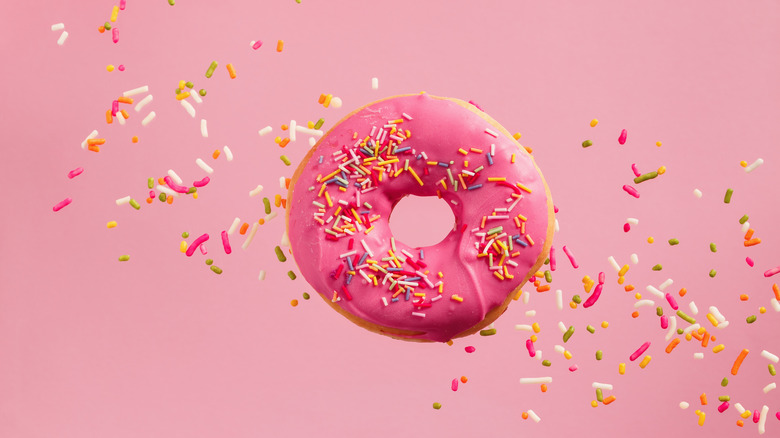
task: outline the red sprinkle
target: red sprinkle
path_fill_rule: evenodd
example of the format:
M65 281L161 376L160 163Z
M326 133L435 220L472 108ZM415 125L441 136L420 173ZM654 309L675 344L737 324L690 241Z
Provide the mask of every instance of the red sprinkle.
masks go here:
M464 348L467 353L472 353L476 351L475 347L471 346L468 346Z
M626 232L630 231L630 227L631 228L629 223L625 223L623 227L623 231Z

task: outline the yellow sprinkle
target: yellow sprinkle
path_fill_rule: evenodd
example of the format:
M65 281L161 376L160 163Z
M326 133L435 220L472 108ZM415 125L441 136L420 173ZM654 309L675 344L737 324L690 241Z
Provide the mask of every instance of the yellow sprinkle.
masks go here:
M515 162L516 157L514 153L511 156L510 162L512 163L516 163Z
M654 242L654 238L651 236L647 238L647 242L651 244Z
M662 142L661 141L657 141L656 144L657 147L661 147L662 146Z
M333 205L331 198L328 192L326 190L324 193L325 198L329 207L332 207Z
M622 277L623 276L628 272L630 268L628 264L625 264L618 273L618 275Z
M482 149L474 148L473 147L471 148L470 149L471 152L479 153L483 153L483 150Z
M719 323L718 322L716 318L711 313L707 313L706 317L711 323L714 327L717 327Z
M519 140L521 138L522 134L518 132L513 135L513 137L515 140Z
M591 406L595 408L598 406L598 402L596 400L592 400L591 402Z
M452 295L451 299L459 302L463 302L463 298L456 295Z
M117 226L118 225L116 221L111 221L106 224L107 228L113 228Z
M521 183L519 182L515 184L517 185L516 186L522 190L527 192L528 193L532 193L531 189L530 189Z
M713 348L713 353L719 353L719 352L724 350L725 349L725 345L724 344L720 344Z
M570 360L572 358L572 354L567 350L565 351L564 352L564 357L568 360Z
M752 414L752 412L748 410L747 410L741 414L741 417L744 418L749 418Z
M606 321L602 321L601 326L601 327L606 329L607 327L608 329L609 323Z
M619 374L624 376L626 368L626 364L624 363L619 363Z
M641 293L636 293L635 295L635 299L640 300L641 300L642 296Z
M740 161L740 163L739 163L741 167L747 167L748 163L747 162L743 160L744 161Z
M185 253L187 249L187 245L186 241L182 241L180 244L180 251L183 253Z
M461 148L459 148L458 151L460 153L463 155L467 155L468 153L469 152Z
M570 308L575 309L578 307L577 303L576 303L572 301L572 302L569 303Z
M705 414L704 412L700 412L699 415L698 424L699 426L703 426L705 422Z
M106 70L109 72L112 72L114 70L114 66L110 64L106 66Z
M409 171L415 179L416 179L420 186L422 186L424 185L422 181L416 173L412 167L409 167Z
M364 234L367 234L374 229L374 228L373 224L372 226L364 231Z
M666 167L665 166L661 166L657 171L658 174L660 175L665 173L666 169Z
M762 307L759 308L759 312L762 314L766 313L766 308L762 306Z
M537 343L538 337L535 335L531 335L530 338L531 341L535 343L536 341Z
M118 16L119 10L119 6L114 6L110 17L110 21L112 22L116 22Z
M501 280L503 280L506 278L497 271L495 271L493 272L495 276Z
M540 331L540 327L538 323L536 322L535 321L532 325L532 328L535 333L539 333Z
M282 140L283 139L279 136L277 136L274 140L274 141L276 144L280 144Z
M296 307L298 304L298 300L296 299L292 299L290 303L292 307Z
M650 355L646 355L640 363L639 366L644 369L651 360L651 356Z
M596 120L595 118L590 121L590 126L593 127L597 126L599 122L597 118Z
M504 177L489 177L488 180L490 182L506 181L506 178Z

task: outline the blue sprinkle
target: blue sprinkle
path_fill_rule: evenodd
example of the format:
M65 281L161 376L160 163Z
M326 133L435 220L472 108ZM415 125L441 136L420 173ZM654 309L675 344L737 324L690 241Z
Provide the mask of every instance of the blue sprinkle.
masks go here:
M403 281L411 282L415 282L420 280L423 278L418 276L416 277L412 277L404 279Z
M364 210L359 212L360 215L366 215L370 213L370 211L366 210Z
M449 167L449 164L447 163L441 162L437 162L438 166L444 167L447 168Z
M405 301L409 301L411 297L411 291L409 287L407 287L406 290L405 297Z
M396 272L401 271L404 269L400 268L387 268L385 269L389 272Z
M325 182L326 186L327 185L331 183L338 182L338 181L335 177L330 179L326 181Z
M493 165L493 161L492 157L490 153L488 153L487 156L488 161L489 165Z
M528 245L527 243L523 241L518 238L514 240L516 241L515 242L519 244L524 247L527 247Z
M324 156L321 155L319 158L318 162L320 163L318 164L322 164L324 159Z
M337 180L336 183L338 185L345 188L348 188L348 184L345 184L344 182Z
M398 153L407 151L411 149L411 147L409 146L408 146L401 148L397 148L394 153L396 154Z
M468 190L473 190L478 189L482 187L482 184L476 184L474 185L470 186L469 185Z
M391 302L398 302L399 300L399 298L395 297L397 298L393 298L392 297Z
M423 249L420 249L419 251L420 257L419 255L420 260L424 260L424 253Z
M345 282L347 286L348 285L352 282L351 281L353 276L354 275L348 274Z
M357 182L356 183L355 181L354 186L359 188L360 186L361 188L361 184Z
M347 263L350 271L354 271L354 266L352 262L352 257L347 257Z
M422 158L422 154L418 154L416 157L417 160L418 158L418 160Z
M358 263L358 266L362 265L364 263L368 256L368 254L367 252L363 254L363 255L360 259Z

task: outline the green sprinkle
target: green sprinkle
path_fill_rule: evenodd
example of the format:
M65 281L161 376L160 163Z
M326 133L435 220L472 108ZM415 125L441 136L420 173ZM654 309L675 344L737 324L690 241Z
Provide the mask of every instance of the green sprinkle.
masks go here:
M322 118L321 118L315 123L314 128L315 129L320 129L324 123L324 119Z
M176 88L175 90L175 94L178 95L182 93L182 90L180 88Z
M714 269L712 269L711 271L710 269L709 275L712 279L713 278L717 275L717 271Z
M208 92L204 89L200 89L198 92L199 95L205 97L207 93Z
M487 235L491 235L492 234L501 232L503 230L503 226L499 226L489 230L487 233Z
M163 202L165 202L167 199L167 195L163 192L161 192L158 197L159 200Z
M210 268L212 271L218 275L222 274L222 269L214 265L213 264Z
M669 239L668 243L672 246L679 244L679 240L675 238L671 238L673 239Z
M722 402L730 401L730 396L726 395L724 396L720 396L719 395L718 400Z
M197 188L195 187L190 187L187 192L187 194L197 193L195 192L197 192Z
M188 88L192 89L194 85L193 82L189 81L185 83L185 86Z
M563 334L563 342L566 343L571 337L574 333L575 329L574 326L570 326L567 331Z
M739 219L739 223L742 224L743 224L748 221L749 217L748 215L744 215Z
M746 322L749 324L751 324L756 321L757 317L754 315L752 315L746 318Z
M147 185L149 189L152 189L154 186L154 178L148 178Z
M183 232L181 236L185 239L189 237L189 233L185 231L186 232Z
M291 280L295 280L297 277L295 273L291 270L292 271L288 271L287 275Z
M602 350L597 350L595 354L596 360L601 361L603 357L603 353Z
M550 261L549 257L545 259L544 264L545 265L549 265Z
M433 405L433 409L438 410L442 407L441 403L437 402L434 402Z
M603 392L601 388L597 388L596 391L596 398L598 402L603 402Z
M724 387L726 387L728 384L729 383L728 378L724 377L721 382L721 386Z
M659 306L656 310L657 316L661 317L662 315L663 317L663 308Z
M175 0L168 0L169 5L174 6L175 4Z
M586 330L592 334L595 333L595 328L591 325L587 325Z
M677 334L682 335L684 332L684 330L680 328L677 329Z
M109 22L105 22L104 27L104 28L106 31L111 30L112 27Z
M728 204L729 203L730 203L733 193L733 189L729 188L729 190L728 188L724 197L724 203Z
M283 163L288 166L292 165L291 164L291 162L289 159L286 155L281 155L280 158Z
M542 365L546 367L550 367L551 366L551 362L550 361L545 359L545 360L542 361Z
M590 140L586 140L582 142L582 147L585 148L589 147L593 145L593 142Z
M634 182L636 183L640 183L650 179L654 179L658 176L658 172L656 171L651 171L653 172L646 173L634 178Z
M663 269L661 264L657 264L651 268L653 269L651 270L656 271L661 271Z
M580 296L579 295L575 295L572 297L572 301L577 304L580 304L581 302L582 301Z
M129 255L121 255L118 260L122 262L127 261L131 258L130 257Z
M310 299L310 295L306 292L304 292L303 295L304 300L306 300Z
M680 310L678 310L676 314L682 319L689 323L690 324L695 324L696 322L697 321L693 318L689 316Z
M275 252L279 261L281 262L285 262L287 259L279 245L275 247Z
M210 65L205 74L205 75L207 78L211 78L214 72L218 65L219 64L215 61L213 61Z
M132 199L129 202L129 203L134 209L139 210L141 208L139 204L136 200Z
M213 259L206 259L205 261L206 265L210 265L209 266L213 264Z
M263 198L264 210L266 214L270 214L271 212L271 207L269 198L265 197Z
M768 364L768 369L771 376L776 376L776 372L775 368L773 364Z
M552 275L550 270L545 270L544 273L545 280L549 283L552 282Z
M480 336L490 336L495 335L497 331L495 328L490 328L492 329L484 329L479 331Z
M715 243L710 243L709 247L711 252L715 253L717 252L717 248Z

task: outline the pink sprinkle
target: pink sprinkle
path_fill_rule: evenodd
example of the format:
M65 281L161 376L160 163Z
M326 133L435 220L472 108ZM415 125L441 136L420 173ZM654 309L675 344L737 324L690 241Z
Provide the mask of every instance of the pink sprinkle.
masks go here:
M210 178L208 177L204 177L202 180L193 182L193 184L192 185L197 188L198 188L202 187L206 185L210 182Z
M599 298L603 289L603 283L598 283L600 284L597 284L595 289L592 295L583 303L583 307L586 308L591 307Z
M650 344L650 341L643 343L633 354L632 353L629 360L634 361L648 349L651 343Z
M192 244L188 247L185 254L189 257L191 257L194 253L198 246L202 245L201 244L209 239L209 235L207 234L203 234L194 240Z
M475 347L471 346L467 346L466 345L465 350L468 353L472 353L476 351Z
M662 329L667 329L668 327L668 316L666 315L662 315L660 318L660 324Z
M73 170L68 173L68 178L71 179L83 173L83 168L80 167Z
M115 99L112 103L112 107L111 112L112 116L116 116L119 111L119 102L116 100Z
M126 0L120 0L119 7L120 10L125 10L126 6Z
M620 145L624 145L626 143L627 135L627 130L625 129L623 129L619 137L618 141Z
M222 230L224 231L221 232L221 236L224 249L226 254L231 254L232 250L229 242L228 235L227 231Z
M56 212L68 205L72 202L72 199L70 198L65 198L65 199L57 204L53 207L53 211Z
M674 310L678 310L679 308L677 303L675 299L671 294L667 292L665 295L665 297L669 304Z
M555 249L552 245L549 253L550 263L550 269L551 271L555 271L557 266L555 255Z
M149 198L153 198L157 195L156 194L154 190L150 190L149 193Z
M569 371L572 372L576 371L578 368L579 367L575 364L569 367ZM778 418L780 418L779 416Z
M479 110L484 112L484 110L475 102L471 100L470 99L468 103L472 104L474 106L479 109Z
M207 249L205 244L201 244L200 247L200 251L203 255L207 255Z
M623 188L623 190L627 192L630 195L636 198L639 198L640 196L639 192L636 189L629 185L624 185Z
M750 267L754 267L754 262L752 258L748 257L746 257L746 262Z
M574 269L578 268L578 265L574 257L574 256L568 248L564 245L562 248L564 252L570 261L570 262Z
M456 378L454 379L453 380L451 386L452 391L457 391L458 387L458 382L460 381Z
M118 43L119 39L118 29L117 27L113 27L112 30L112 39L113 43Z
M623 231L627 233L628 232L629 232L631 228L629 223L625 223L623 227Z
M604 272L600 272L598 278L599 283L601 284L605 283L606 277Z
M124 71L125 70L125 66L122 64L118 66L118 70L120 71Z
M633 163L631 167L633 172L637 178L638 177L641 176L641 172L638 169L635 163Z
M776 417L779 421L780 419L780 411L776 412Z
M259 49L262 45L263 44L262 41L257 40L252 46L253 49L255 50Z
M727 410L729 406L729 402L728 401L724 401L717 409L719 413L723 413L726 409Z
M558 209L557 205L554 205L554 213L558 214L557 213L559 212L559 207Z
M529 353L530 358L531 357L535 357L536 353L534 343L531 339L527 339L529 340L526 340L526 347Z
M780 273L780 266L777 267L772 269L770 269L764 272L764 277L770 277L779 273Z
M753 411L753 421L754 423L758 423L760 419L760 411L757 409Z
M182 186L175 183L170 176L165 176L164 180L169 187L173 190L179 193L187 193L188 190L187 187Z

